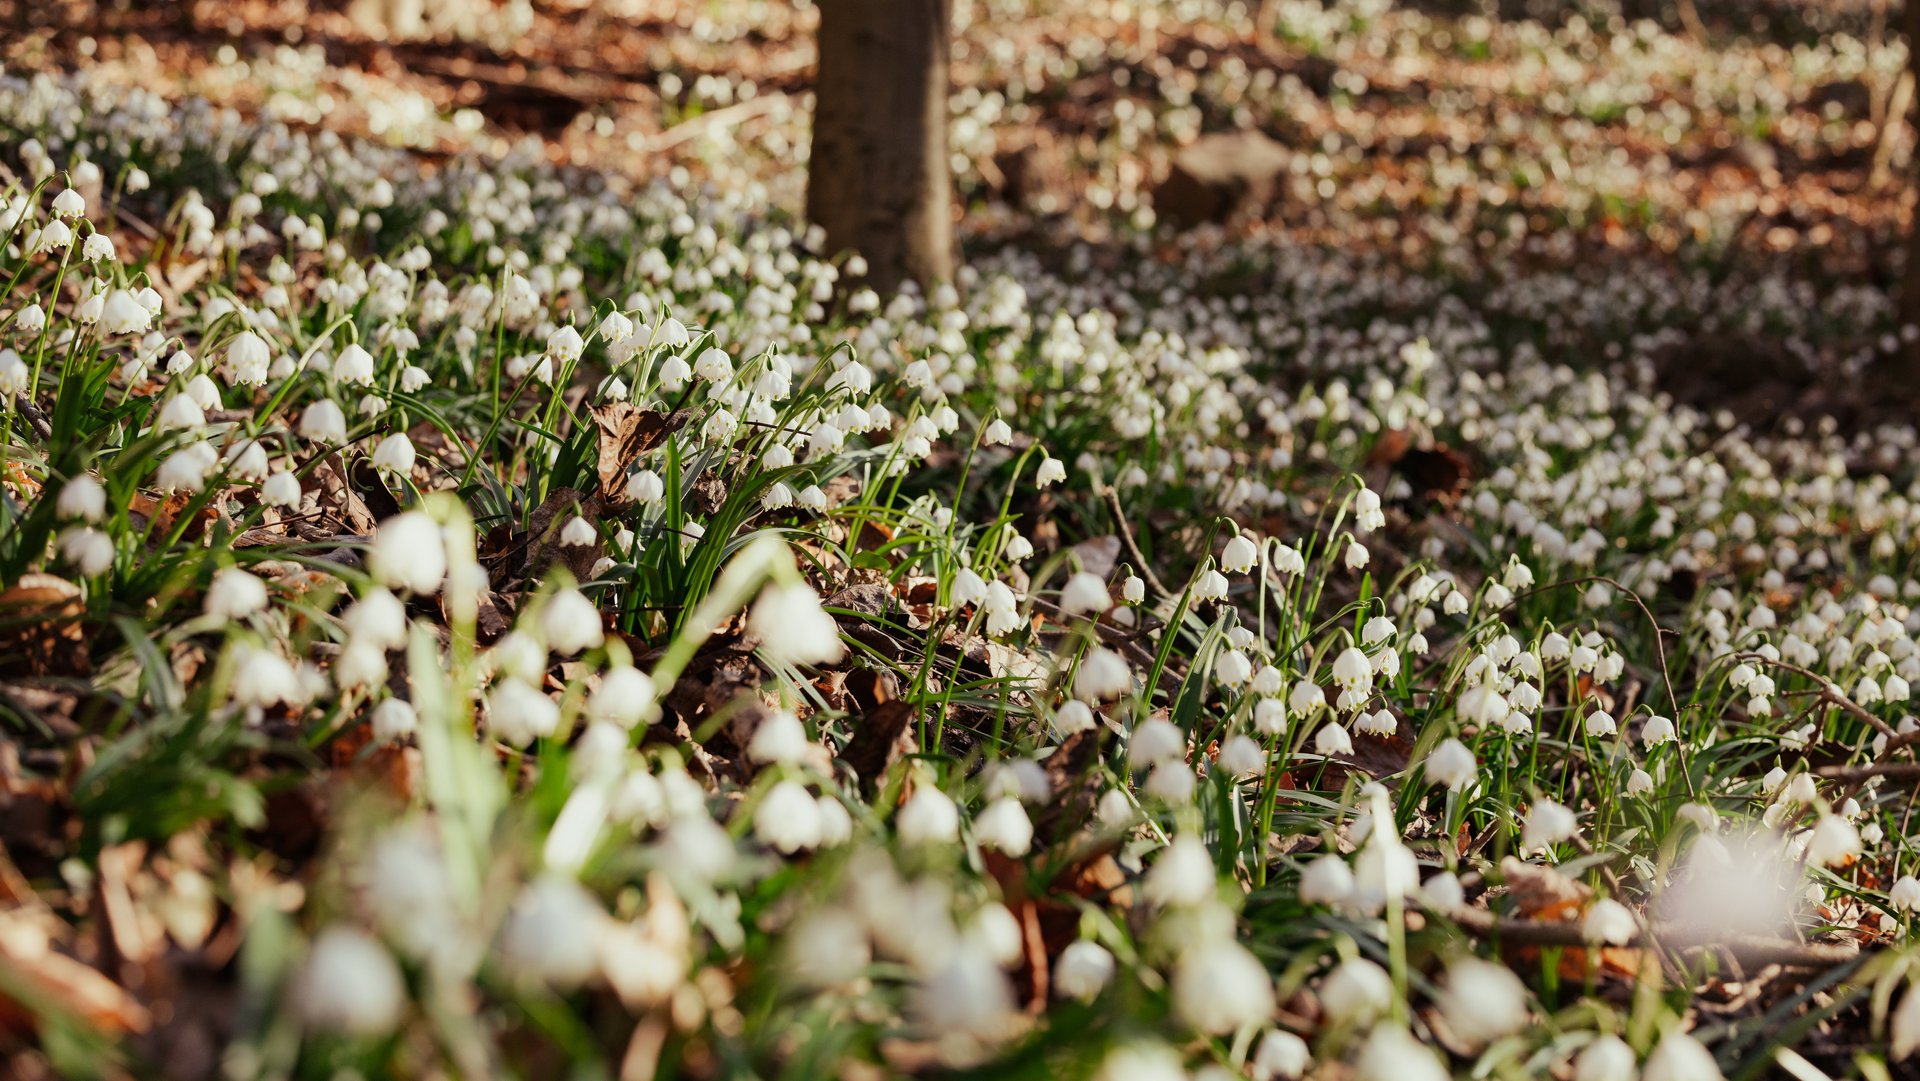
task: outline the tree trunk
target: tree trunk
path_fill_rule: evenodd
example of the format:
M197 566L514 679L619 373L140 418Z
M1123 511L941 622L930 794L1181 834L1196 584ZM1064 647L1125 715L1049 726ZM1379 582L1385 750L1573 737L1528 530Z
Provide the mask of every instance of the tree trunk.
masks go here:
M1920 205L1916 205L1910 222L1903 286L1899 302L1900 319L1903 326L1920 325ZM1910 395L1920 385L1920 335L1915 335L1913 341L1902 340L1899 352L1899 381ZM1920 0L1909 0L1905 6L1904 25L1908 47L1910 69L1916 79L1920 79ZM1920 174L1920 153L1908 163L1909 175ZM1888 115L1884 120L1889 126L1905 123L1905 116Z
M953 212L946 132L949 84L950 0L820 0L815 108L807 196L807 216L825 230L829 251L856 250L868 261L868 284L885 294L909 278L924 285L951 277L953 266Z

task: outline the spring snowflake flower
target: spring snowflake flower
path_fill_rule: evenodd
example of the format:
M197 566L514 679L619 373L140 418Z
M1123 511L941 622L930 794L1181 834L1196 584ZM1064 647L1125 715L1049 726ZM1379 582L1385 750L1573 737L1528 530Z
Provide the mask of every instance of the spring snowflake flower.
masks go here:
M52 210L58 217L66 219L78 219L86 214L85 198L77 191L69 187L61 191L52 200Z
M374 740L378 743L389 744L397 742L413 734L419 725L417 715L412 705L403 699L390 697L381 702L371 714L370 723Z
M1572 810L1552 800L1543 798L1536 801L1526 816L1522 833L1522 848L1528 850L1541 849L1567 840L1574 836L1578 829L1577 817Z
M55 507L57 515L63 519L90 521L97 521L104 516L106 509L106 492L97 479L90 474L80 473L71 478L60 488Z
M1641 738L1643 744L1650 747L1674 741L1676 737L1675 725L1671 719L1656 715L1651 717L1642 725Z
M1584 723L1584 730L1588 736L1596 738L1611 736L1617 734L1617 724L1612 716L1604 711L1596 710L1588 715Z
M1343 558L1345 567L1350 571L1359 571L1368 565L1370 554L1367 548L1356 540L1350 540L1345 550Z
M1581 926L1583 938L1588 942L1597 945L1624 946L1632 942L1638 931L1638 924L1631 910L1624 905L1610 898L1601 898L1593 903L1588 909Z
M1723 1076L1711 1052L1691 1036L1676 1030L1667 1033L1648 1057L1641 1075L1642 1081L1722 1081Z
M1220 558L1220 568L1228 574L1238 574L1250 572L1257 564L1259 554L1257 545L1244 534L1236 534L1227 543Z
M543 692L517 678L507 678L497 682L486 700L487 728L500 741L517 748L525 748L537 739L552 736L559 726L559 706Z
M102 531L85 527L72 527L60 533L57 545L61 558L78 568L84 576L91 577L104 573L111 568L115 554L114 540Z
M1806 851L1808 862L1822 866L1844 866L1862 853L1862 840L1858 829L1840 815L1822 815L1808 836Z
M1252 663L1239 649L1228 649L1219 655L1215 663L1215 674L1219 681L1226 686L1237 687L1247 682L1252 677Z
M818 593L804 583L767 586L755 604L748 618L748 631L761 640L760 651L770 662L781 665L805 665L830 664L839 661L845 654L837 623L822 607Z
M1207 569L1196 578L1192 587L1193 596L1199 600L1221 600L1228 596L1230 583L1226 577L1217 570Z
M1229 937L1187 948L1176 965L1171 984L1175 1011L1191 1028L1214 1035L1229 1033L1269 1019L1276 1005L1272 978L1254 955Z
M1320 998L1327 1015L1337 1024L1364 1025L1387 1012L1391 1005L1394 993L1393 985L1388 973L1372 961L1356 957L1343 962L1331 971L1321 985Z
M332 363L331 372L336 381L350 385L372 386L375 375L375 362L371 353L358 343L351 343L344 347Z
M1455 961L1447 967L1445 986L1439 1002L1441 1013L1454 1034L1471 1046L1480 1047L1520 1031L1529 1023L1530 1009L1526 987L1505 965L1467 957Z
M1089 1001L1097 997L1114 976L1117 966L1115 959L1109 951L1097 943L1087 940L1079 940L1068 946L1055 961L1052 973L1054 992L1061 997Z
M162 407L156 420L156 426L160 431L175 430L196 431L206 426L205 410L188 394L182 393L171 396Z
M1920 879L1912 875L1906 875L1898 879L1889 890L1889 903L1896 910L1910 913L1920 910Z
M573 988L589 980L600 967L602 938L608 919L598 902L576 882L550 874L525 886L516 899L499 936L498 951L506 970L525 982L561 989Z
M1637 1073L1637 1058L1631 1046L1617 1036L1602 1034L1589 1043L1575 1060L1574 1081L1634 1081Z
M1460 791L1477 777L1477 762L1471 750L1456 738L1448 738L1436 747L1425 759L1425 776L1429 783L1437 784L1454 791Z
M1126 661L1118 654L1102 647L1094 647L1081 660L1074 682L1074 695L1083 701L1091 703L1117 698L1132 690L1132 676Z
M82 246L81 253L83 260L92 263L103 263L112 262L115 257L115 248L111 237L103 233L95 232L87 237Z
M1129 740L1129 757L1135 768L1144 768L1172 759L1184 759L1187 747L1186 734L1179 726L1164 718L1154 717L1143 721L1134 728Z
M1636 767L1630 774L1625 786L1625 791L1628 796L1640 796L1654 789L1654 778L1644 769Z
M910 846L922 846L952 844L959 838L960 814L953 800L933 785L921 784L895 815L895 827L901 841Z
M1338 755L1351 755L1354 750L1350 735L1339 723L1328 722L1315 734L1314 749L1316 753L1328 758Z
M73 236L71 228L62 221L55 220L38 230L29 245L31 251L36 254L66 249L71 243Z
M368 563L375 577L391 588L408 590L423 595L437 591L448 570L445 544L438 525L422 511L407 511L383 521L376 531Z
M1030 850L1034 832L1032 822L1017 798L1004 797L991 803L976 816L973 823L973 833L976 840L983 848L991 849L1015 858L1023 857Z
M364 1037L388 1033L398 1024L405 1008L406 988L400 969L386 948L366 933L342 924L332 925L317 937L291 992L297 1013L307 1028Z
M1122 582L1122 598L1128 605L1137 605L1143 602L1145 598L1146 586L1145 581L1136 575L1130 575Z
M600 613L594 604L576 589L562 588L551 595L541 610L539 625L541 633L553 651L562 656L571 656L605 643Z
M756 727L747 747L747 755L752 761L763 764L792 764L800 762L809 754L813 746L807 735L804 725L794 714L785 710L777 710L764 717Z
M1105 583L1099 576L1083 571L1070 576L1061 591L1060 607L1068 616L1080 616L1103 612L1111 605L1111 597Z
M800 784L792 780L781 780L764 795L754 811L752 822L755 839L784 855L816 847L820 839L819 806L814 797Z
M135 299L134 294L126 290L116 289L105 295L102 305L99 322L101 330L106 334L120 336L144 334L148 328L152 317L150 312Z
M416 456L412 442L404 432L395 432L380 441L372 456L373 464L379 469L403 476L411 472L415 464Z
M241 569L232 567L222 569L214 575L204 601L204 607L207 614L229 619L242 619L265 608L268 600L266 584L259 578Z
M1216 760L1217 765L1228 777L1237 779L1252 776L1264 771L1267 761L1267 754L1256 741L1245 735L1235 735L1227 740L1221 747Z
M599 685L588 698L586 709L588 717L595 721L611 723L628 730L657 713L657 687L648 675L629 665L615 665L602 675Z
M1216 870L1211 854L1203 842L1195 837L1183 834L1175 838L1160 854L1143 879L1143 893L1147 902L1157 908L1192 907L1214 899L1217 891Z

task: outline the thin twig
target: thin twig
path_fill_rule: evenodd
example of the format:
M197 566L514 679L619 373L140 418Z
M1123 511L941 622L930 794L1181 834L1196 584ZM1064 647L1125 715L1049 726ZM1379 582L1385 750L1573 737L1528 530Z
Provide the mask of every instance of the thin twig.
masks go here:
M1789 968L1820 969L1847 963L1860 957L1860 948L1850 943L1806 943L1731 932L1719 935L1714 941L1703 941L1693 930L1668 924L1645 928L1621 948L1636 949L1658 948L1679 953L1721 953L1750 968L1778 965ZM1501 917L1478 909L1458 909L1438 914L1477 937L1530 946L1573 946L1593 948L1597 945L1586 939L1580 924Z
M1104 486L1101 493L1113 517L1116 531L1127 554L1148 586L1163 599L1173 600L1177 595L1163 584L1142 552L1130 528L1116 488Z
M1853 701L1828 678L1801 666L1768 657L1762 653L1746 652L1735 655L1736 659L1764 664L1815 681L1818 694L1832 705L1842 709L1886 736L1891 740L1897 740L1901 738L1891 725Z

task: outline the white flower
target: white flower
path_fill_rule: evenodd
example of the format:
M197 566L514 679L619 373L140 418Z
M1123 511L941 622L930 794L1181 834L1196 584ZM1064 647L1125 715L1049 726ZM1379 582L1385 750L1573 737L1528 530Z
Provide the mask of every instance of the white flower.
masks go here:
M1612 716L1605 711L1595 710L1587 716L1584 726L1585 731L1588 736L1596 738L1615 735L1617 731L1617 724Z
M1339 855L1330 854L1317 857L1302 869L1298 889L1299 900L1307 904L1321 904L1336 907L1344 906L1354 898L1357 889L1354 874L1348 863Z
M1916 1049L1920 1049L1920 988L1910 988L1904 996L1898 1008L1893 1012L1890 1023L1890 1054L1893 1061L1900 1062L1911 1056Z
M1843 866L1862 852L1862 842L1858 829L1839 815L1824 814L1811 831L1807 841L1806 854L1810 863L1825 866Z
M895 826L901 841L910 846L950 844L958 839L960 824L960 814L952 799L931 784L921 784L895 815Z
M123 289L117 289L107 293L103 301L99 324L102 331L111 335L136 335L145 333L151 321L151 313L135 299L134 293Z
M1451 872L1442 871L1428 879L1421 885L1418 896L1422 905L1435 912L1446 913L1458 908L1465 903L1464 887L1459 878Z
M1117 698L1132 690L1132 676L1126 661L1118 654L1102 647L1094 647L1082 658L1074 682L1074 696L1089 703Z
M299 480L294 474L284 469L273 472L262 484L261 495L262 502L267 506L288 509L297 507L302 497L302 491Z
M259 385L265 383L272 361L271 350L266 341L250 330L243 331L229 342L225 354L225 364L229 378L236 384Z
M1920 879L1912 875L1901 876L1889 890L1889 904L1897 910L1910 913L1920 909Z
M1434 1051L1414 1038L1407 1030L1396 1024L1383 1024L1373 1029L1355 1064L1355 1081L1450 1081L1451 1075Z
M750 760L762 764L791 764L800 762L808 755L812 744L801 721L793 713L778 709L764 717L756 727L746 749Z
M1037 487L1045 488L1066 478L1066 466L1060 461L1048 455L1042 462L1036 471L1035 480Z
M343 444L346 440L347 430L344 414L339 405L329 399L320 399L311 404L303 413L298 433L304 438L317 443L332 445Z
M820 841L820 820L818 803L805 787L793 780L782 780L771 788L762 798L754 812L752 822L755 837L762 843L780 852L788 854L815 847Z
M602 935L609 920L597 901L576 882L550 874L522 888L501 931L498 951L507 971L528 982L564 989L584 984L600 967Z
M1215 675L1221 684L1236 687L1247 682L1251 678L1253 670L1251 662L1244 653L1237 649L1228 649L1219 654L1215 663Z
M97 521L104 515L106 508L105 492L99 481L90 474L80 473L71 478L60 488L55 507L57 513L61 518Z
M1646 770L1636 767L1629 775L1625 788L1626 794L1630 796L1642 795L1652 790L1654 786L1653 777Z
M436 591L445 577L448 569L445 545L438 525L423 512L409 511L392 517L381 523L375 533L368 564L375 577L391 588L408 590L417 594L430 594Z
M560 326L550 333L546 340L546 353L557 364L562 365L578 361L584 350L584 342L578 331L571 326Z
M370 720L373 737L377 743L393 743L415 732L417 728L417 715L410 703L403 699L389 697L381 702L372 713Z
M1372 961L1356 957L1343 962L1331 971L1321 985L1320 998L1327 1015L1336 1023L1359 1025L1368 1023L1386 1012L1390 1006L1394 995L1393 985L1388 973Z
M1534 850L1567 840L1576 834L1578 825L1575 813L1568 808L1550 799L1543 798L1536 801L1527 813L1522 832L1522 849Z
M1113 955L1098 943L1086 940L1079 940L1065 948L1055 962L1052 973L1053 988L1059 996L1088 1001L1096 997L1112 978L1117 967Z
M1025 856L1030 849L1034 831L1032 822L1017 798L1004 797L991 803L976 816L973 823L973 833L976 840L982 847L995 850L1015 858Z
M1351 571L1357 571L1367 566L1370 556L1368 549L1356 540L1350 540L1345 550L1343 559L1345 567Z
M1315 752L1325 757L1331 757L1335 755L1351 755L1354 750L1350 735L1339 723L1329 722L1316 733L1314 744Z
M1582 936L1587 942L1600 945L1624 946L1632 942L1638 932L1638 924L1631 910L1621 903L1610 898L1601 898L1590 906L1582 922Z
M1257 1046L1251 1062L1249 1072L1254 1081L1277 1081L1302 1077L1313 1061L1306 1041L1292 1033L1277 1028L1266 1033Z
M398 1024L407 1001L402 973L386 948L365 933L342 924L334 924L317 936L293 990L293 999L301 1019L309 1028L359 1036L376 1036L390 1031Z
M79 192L71 188L67 188L58 193L53 199L51 204L53 212L59 217L67 219L76 219L84 216L86 209L85 199Z
M403 475L410 473L415 463L415 449L405 432L396 432L380 441L372 457L373 465L382 470Z
M650 677L629 665L618 665L608 669L602 676L599 685L589 697L586 706L587 715L592 720L612 723L627 729L633 728L643 720L657 713L657 688Z
M1143 893L1148 903L1160 907L1191 907L1213 899L1217 891L1216 870L1212 855L1202 841L1195 837L1183 834L1175 838L1160 854L1146 874L1143 884Z
M171 396L162 407L156 421L156 427L160 430L197 430L205 427L206 421L204 410L188 393L182 393Z
M986 446L1004 445L1011 443L1013 436L1012 430L1005 420L996 417L986 425L982 432L981 445Z
M573 588L562 588L552 594L541 609L539 625L541 633L553 652L562 656L571 656L587 649L596 648L604 643L604 635L600 613L592 601Z
M1619 1037L1604 1033L1589 1043L1576 1059L1574 1081L1634 1081L1637 1070L1637 1059L1632 1047Z
M1723 1076L1712 1054L1690 1035L1677 1031L1671 1031L1665 1035L1647 1059L1641 1076L1643 1081L1722 1081Z
M1457 739L1448 738L1436 747L1425 759L1425 776L1429 783L1438 784L1455 791L1461 790L1477 776L1477 763L1472 751Z
M1060 606L1068 616L1078 616L1103 612L1111 605L1111 597L1105 583L1099 576L1083 571L1070 576L1061 591Z
M651 470L641 470L629 476L626 485L626 494L629 499L644 505L658 505L664 498L664 483L660 477Z
M1175 1011L1190 1026L1206 1034L1224 1034L1270 1019L1276 1005L1272 978L1254 955L1229 937L1188 948L1182 954L1173 973L1172 988Z
M1470 1045L1478 1047L1519 1031L1527 1025L1530 1015L1527 987L1504 965L1467 957L1451 963L1447 968L1445 986L1439 1002L1441 1012L1453 1033Z
M502 742L517 748L526 748L536 739L551 736L558 728L559 706L543 692L516 678L507 678L496 683L486 702L487 724L489 731Z
M1648 718L1641 728L1641 739L1644 745L1651 746L1674 741L1676 737L1675 725L1671 719L1656 715Z
M58 546L61 558L77 567L83 575L90 577L101 574L111 568L115 553L115 546L112 538L102 531L86 527L75 526L64 531L59 535Z
M1220 559L1220 568L1225 572L1231 574L1245 573L1252 570L1257 563L1258 557L1258 549L1255 543L1244 534L1236 534L1227 543Z
M1136 605L1144 602L1146 586L1144 580L1136 575L1130 575L1122 582L1122 597L1127 604Z
M1253 776L1263 771L1267 763L1267 753L1255 740L1243 734L1230 737L1221 747L1216 758L1217 765L1227 777L1236 779Z
M830 664L841 660L845 654L837 623L822 607L818 594L803 581L785 584L772 584L765 588L751 610L748 620L748 631L760 640L760 654L775 665L807 665Z
M261 579L239 568L229 567L221 570L214 575L204 600L205 611L210 615L231 619L241 619L263 609L267 605L268 597L266 585Z
M1371 689L1373 676L1372 664L1366 654L1356 647L1348 646L1336 658L1332 667L1333 680L1343 691L1363 693Z

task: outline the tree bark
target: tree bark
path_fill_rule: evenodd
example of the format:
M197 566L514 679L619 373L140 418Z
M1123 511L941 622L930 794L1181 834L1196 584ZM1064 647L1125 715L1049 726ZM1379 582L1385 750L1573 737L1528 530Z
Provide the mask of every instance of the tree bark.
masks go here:
M1915 206L1909 229L1903 286L1899 300L1899 313L1902 325L1920 325L1920 206ZM1913 340L1900 342L1898 378L1909 396L1920 386L1920 334ZM1910 70L1916 79L1920 79L1920 0L1908 0L1903 18L1908 48ZM1908 163L1909 174L1920 174L1920 153ZM1890 126L1903 123L1906 117L1890 115L1884 121Z
M825 230L829 251L856 250L868 261L868 284L885 294L909 279L924 285L950 277L953 269L953 200L946 134L949 84L950 0L820 0L815 108L807 196L807 217Z

